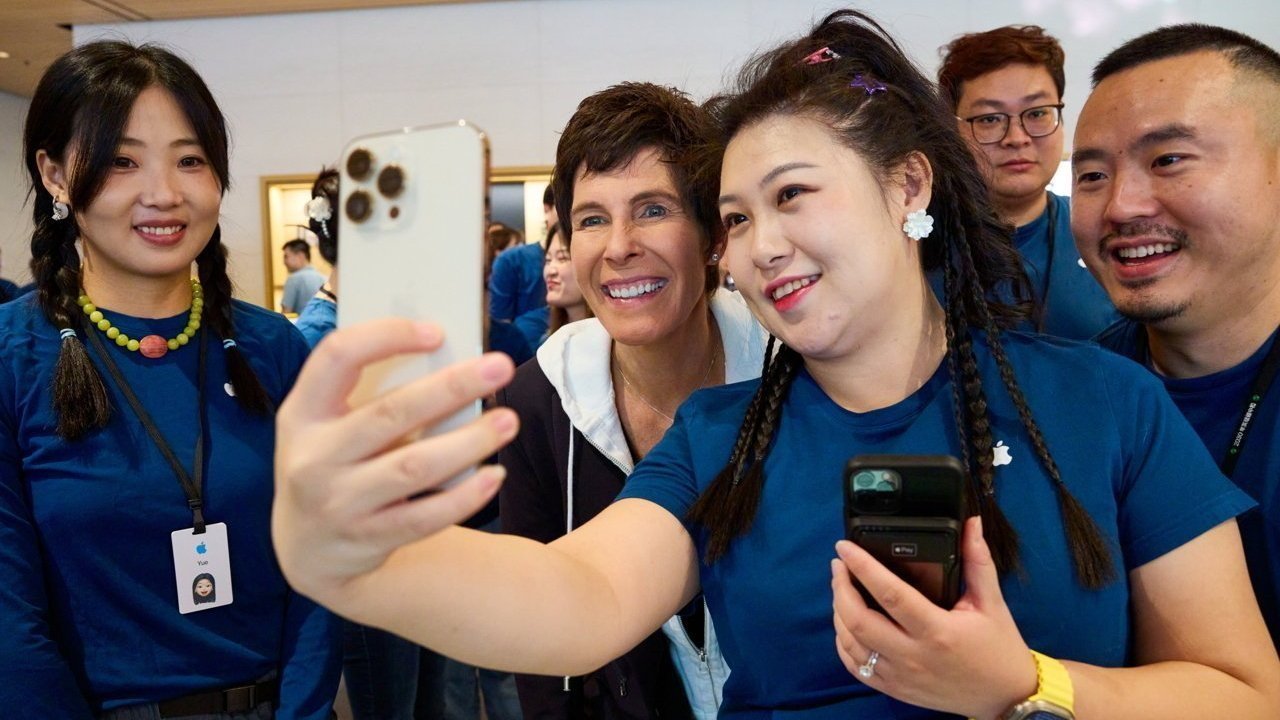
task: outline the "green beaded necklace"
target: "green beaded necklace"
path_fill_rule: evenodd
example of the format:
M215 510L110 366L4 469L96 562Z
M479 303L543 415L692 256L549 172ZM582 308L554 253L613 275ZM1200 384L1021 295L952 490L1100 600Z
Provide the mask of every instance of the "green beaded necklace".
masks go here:
M79 296L77 302L92 323L118 346L134 352L139 352L147 358L157 358L188 343L200 327L204 300L202 286L194 277L191 281L192 298L188 322L185 328L173 338L167 340L157 335L150 335L139 340L130 338L113 325L85 294Z

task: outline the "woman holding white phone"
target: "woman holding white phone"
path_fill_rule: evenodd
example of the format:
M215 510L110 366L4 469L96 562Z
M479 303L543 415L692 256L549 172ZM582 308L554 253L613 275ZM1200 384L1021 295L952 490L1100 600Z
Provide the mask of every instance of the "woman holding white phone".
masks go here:
M481 468L469 482L426 502L397 503L407 490L433 486L464 462L516 435L518 418L501 410L436 443L415 445L365 460L370 450L408 426L433 422L452 403L411 399L408 392L348 412L338 409L341 392L315 397L310 392L281 414L281 433L289 439L366 429L343 456L286 440L280 452L275 535L286 572L299 586L346 613L392 626L446 652L465 653L473 662L538 673L572 672L590 666L653 629L699 590L706 594L730 667L721 718L1207 718L1230 706L1234 717L1275 718L1280 713L1280 665L1251 594L1234 517L1251 505L1220 473L1158 383L1140 368L1092 347L1002 331L1000 319L1017 320L989 299L990 288L1021 273L1006 232L988 205L983 185L948 109L930 83L877 24L848 10L749 65L739 92L714 103L723 134L719 216L729 232L725 265L760 321L782 342L759 381L695 392L671 428L630 477L621 497L595 520L547 546L444 528L497 489L501 468ZM944 611L849 541L842 540L840 471L850 455L945 453L964 458L971 509L963 543L965 590L954 610ZM439 342L430 329L359 327L305 370L302 385L320 390L370 359ZM488 357L424 380L412 399L452 387L457 398L486 392L510 378L510 365ZM946 305L940 306L924 277L925 268L943 267ZM870 610L853 587L853 575L886 610ZM348 507L354 489L378 489L357 506ZM1012 462L996 465L994 447L1009 447ZM371 418L399 418L380 428Z

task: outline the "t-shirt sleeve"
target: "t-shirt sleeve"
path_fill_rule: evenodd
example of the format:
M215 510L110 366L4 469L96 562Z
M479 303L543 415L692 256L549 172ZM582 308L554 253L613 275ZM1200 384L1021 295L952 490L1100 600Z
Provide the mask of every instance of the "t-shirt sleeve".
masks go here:
M1120 538L1127 570L1133 570L1165 554L1252 507L1255 503L1223 475L1192 427L1177 408L1157 379L1139 366L1112 361L1103 373L1109 385L1112 408L1119 429L1124 453L1124 472L1118 489Z
M47 596L40 543L22 471L22 459L19 444L19 423L14 402L16 379L8 367L0 367L0 578L4 579L0 584L0 706L5 707L5 718L57 718L90 720L92 712L68 663L58 648L49 619L51 613Z

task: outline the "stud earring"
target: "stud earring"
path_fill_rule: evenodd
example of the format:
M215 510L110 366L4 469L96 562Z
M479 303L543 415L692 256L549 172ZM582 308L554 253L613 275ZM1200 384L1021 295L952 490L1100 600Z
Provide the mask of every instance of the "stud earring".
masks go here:
M908 213L902 229L906 236L914 240L919 241L927 237L931 234L933 228L934 222L933 218L923 209L919 209Z
M59 200L55 199L53 203L52 220L59 221L66 219L70 213L69 205Z
M710 258L711 263L716 263L720 260L721 256L719 253L713 253Z

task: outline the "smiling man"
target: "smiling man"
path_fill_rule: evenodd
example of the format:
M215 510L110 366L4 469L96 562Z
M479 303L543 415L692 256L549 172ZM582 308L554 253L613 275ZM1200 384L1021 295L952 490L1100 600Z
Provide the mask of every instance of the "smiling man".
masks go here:
M1072 159L1074 180L1072 223L1079 250L1126 319L1098 337L1102 344L1143 363L1163 379L1171 395L1227 474L1260 504L1238 520L1251 578L1274 641L1280 636L1280 391L1272 381L1280 356L1275 337L1280 320L1280 54L1242 33L1202 24L1165 27L1130 41L1104 58L1093 71L1094 90L1080 116Z
M1062 96L1065 86L1063 50L1057 40L1036 26L1007 26L984 32L960 36L946 46L938 83L945 99L949 102L978 166L986 173L993 204L1001 219L1015 228L1014 242L1043 313L1032 329L1062 337L1089 339L1119 318L1105 294L1079 260L1071 235L1068 199L1046 191L1061 161L1065 134L1061 124Z

